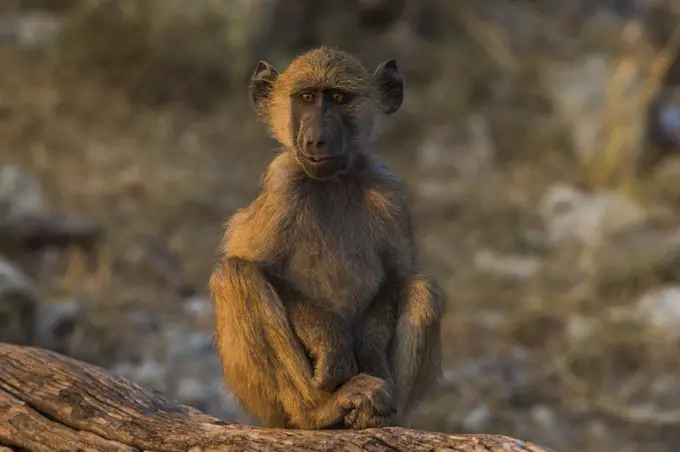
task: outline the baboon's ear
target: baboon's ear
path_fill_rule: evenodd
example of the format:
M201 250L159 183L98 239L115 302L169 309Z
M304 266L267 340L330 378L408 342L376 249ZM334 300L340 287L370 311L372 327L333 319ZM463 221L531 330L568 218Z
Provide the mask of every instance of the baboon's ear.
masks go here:
M255 110L259 115L264 116L266 115L266 108L267 102L271 97L273 89L273 84L279 74L277 70L271 65L265 61L259 61L251 77L249 90L252 104Z
M399 110L403 102L404 96L404 78L400 72L395 59L389 59L378 65L374 73L382 98L382 112L387 115L392 114Z

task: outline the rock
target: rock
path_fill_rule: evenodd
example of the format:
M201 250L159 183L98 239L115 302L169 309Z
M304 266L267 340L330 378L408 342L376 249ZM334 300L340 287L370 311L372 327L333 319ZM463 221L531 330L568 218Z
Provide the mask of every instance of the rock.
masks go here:
M535 257L518 255L502 255L488 249L483 249L474 254L474 264L477 269L481 271L487 272L501 278L505 278L522 281L530 279L536 275L541 269L543 264L541 260Z
M41 347L49 349L65 354L70 355L72 347L71 342L77 330L78 326L84 322L86 314L83 304L77 300L71 299L63 299L61 300L50 300L40 304L38 312L36 332L36 344Z
M648 108L648 120L645 138L646 139L644 152L641 157L639 164L641 175L645 175L646 170L663 164L667 158L680 158L680 87L676 83L662 87L657 91ZM678 192L677 186L674 192Z
M212 301L208 297L201 295L195 295L183 300L183 310L187 315L196 320L200 325L214 320L214 309Z
M573 342L586 341L595 330L597 323L594 319L586 318L582 316L572 316L567 320L566 327L567 337Z
M636 317L645 321L650 325L663 331L670 336L677 338L680 337L680 285L674 285L657 288L649 291L643 294L638 301L636 307L637 313Z
M161 320L159 316L156 312L149 310L137 310L129 315L127 325L133 330L143 335L158 333L161 328Z
M471 390L477 393L491 394L499 400L504 400L511 404L526 406L534 403L541 395L537 390L537 377L532 370L537 365L536 358L531 356L527 349L516 347L509 353L479 358L462 363L454 369L444 369L441 386L450 392L460 391L469 394Z
M676 87L669 98L665 98L663 103L659 107L657 112L660 130L663 134L662 138L668 145L680 150L680 90Z
M654 404L660 408L672 410L680 405L680 379L676 373L671 372L666 374L655 376L651 383L646 387L654 398Z
M168 380L168 392L181 402L195 407L207 413L224 419L235 420L244 420L245 416L241 409L224 386L223 376L221 363L214 350L214 340L212 332L192 331L187 331L180 329L170 329L167 333L168 354L166 360Z
M39 181L32 175L19 166L13 165L0 167L0 219L10 221L17 219L41 215L46 209L46 204L42 187Z
M568 430L564 428L564 420L559 418L555 409L545 404L536 404L531 407L528 412L528 416L530 420L531 430L539 432L540 437L545 438L549 438L557 444L564 444L569 435Z
M487 405L481 405L476 407L468 413L462 421L462 428L467 432L479 432L485 430L491 418L491 412Z
M168 389L167 380L167 366L164 361L167 354L167 348L161 316L153 310L142 309L127 313L123 318L123 322L127 325L125 333L119 338L118 349L115 358L116 362L109 367L111 371L118 375L129 379L143 386L162 392L167 393Z
M598 279L600 285L628 283L632 275L642 275L661 274L676 270L680 257L680 230L675 227L654 227L649 225L612 236L605 246L598 249L594 256L598 266Z
M147 388L155 390L160 392L167 393L166 381L167 379L167 370L164 364L149 356L145 356L135 361L123 361L113 365L110 369L114 374L128 379Z
M213 346L214 342L212 333L199 331L186 331L182 328L175 326L169 326L164 331L168 346L168 358L180 360L184 358L214 356L214 350Z
M531 416L533 420L541 429L550 431L555 430L558 424L557 417L555 411L551 408L545 405L537 405L531 408Z
M549 240L553 245L577 242L584 245L593 245L598 244L609 235L637 226L645 222L648 216L644 208L633 201L616 192L603 190L592 193L587 193L565 184L555 184L549 188L542 198L539 204L539 212L546 228Z
M508 320L508 316L506 312L495 310L477 310L470 318L471 325L476 325L484 328L493 329L499 328L507 324Z
M0 42L7 42L16 44L22 47L31 48L44 47L55 43L63 29L64 21L60 16L46 11L39 11L23 11L19 13L7 15L0 19Z
M224 419L242 422L249 420L230 391L225 388L221 363L214 350L214 341L212 332L206 332L171 324L158 328L156 318L141 314L133 317L139 318L138 328L133 328L134 339L126 340L127 348L134 347L134 353L128 353L109 369L116 374L130 379L146 387L160 391L182 403L195 407L207 413Z
M470 115L462 131L450 126L444 127L431 133L429 139L422 144L419 150L419 176L416 188L419 196L428 201L441 201L446 202L456 198L463 191L479 183L494 169L496 154L496 150L492 140L486 120L481 115Z
M32 346L35 339L35 326L38 307L40 303L37 287L26 275L11 263L0 256L0 342L6 342Z
M120 366L125 369L129 364L133 367L141 365L143 360L154 360L163 361L166 354L167 347L162 316L153 309L136 309L123 315L121 323L126 325L125 332L116 339L117 345L111 359L115 366ZM159 382L155 387L164 386L164 382Z
M493 165L495 151L486 120L480 115L471 115L467 120L465 130L457 130L448 126L432 133L429 138L421 147L419 151L419 162L420 168L426 170L449 169L454 171L458 174L474 177L488 171Z
M187 279L179 256L170 247L166 242L154 237L149 237L144 261L154 273L165 280L169 286L174 288L181 297L193 297L196 291L191 283Z

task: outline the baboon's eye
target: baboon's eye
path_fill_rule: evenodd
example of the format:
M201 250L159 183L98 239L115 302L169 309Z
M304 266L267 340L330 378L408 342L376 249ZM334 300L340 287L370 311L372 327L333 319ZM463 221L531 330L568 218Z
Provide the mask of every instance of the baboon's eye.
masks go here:
M346 102L348 98L345 94L337 92L334 92L331 97L334 102L338 104L342 104Z
M304 103L311 104L315 102L316 98L315 94L308 92L304 92L306 93L302 93L299 95L299 99Z

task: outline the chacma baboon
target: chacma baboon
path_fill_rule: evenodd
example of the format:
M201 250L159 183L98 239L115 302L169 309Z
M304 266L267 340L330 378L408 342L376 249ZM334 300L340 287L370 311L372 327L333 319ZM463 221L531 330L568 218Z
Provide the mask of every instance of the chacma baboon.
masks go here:
M399 178L367 151L376 115L396 113L403 101L404 82L394 59L381 63L372 75L352 55L322 46L299 56L280 75L270 64L260 61L251 79L251 97L256 111L269 125L273 135L284 147L267 168L258 199L229 218L222 246L222 256L209 283L216 307L216 337L227 383L246 410L267 426L310 429L331 428L361 428L397 425L434 384L440 372L440 323L444 302L441 289L422 272L418 262L407 201Z

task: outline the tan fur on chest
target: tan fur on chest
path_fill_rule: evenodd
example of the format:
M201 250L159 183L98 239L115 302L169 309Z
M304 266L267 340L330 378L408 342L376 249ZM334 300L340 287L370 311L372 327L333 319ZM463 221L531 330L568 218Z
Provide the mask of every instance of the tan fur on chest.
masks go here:
M372 211L375 195L369 197L368 192L358 197L355 202L333 207L328 205L329 210L315 211L307 206L300 206L296 213L297 227L293 228L298 236L290 240L298 245L291 252L284 269L286 279L311 302L345 316L351 316L363 311L377 292L385 276L381 253L382 244L378 238L383 236L383 221L369 215L352 215L358 211Z

